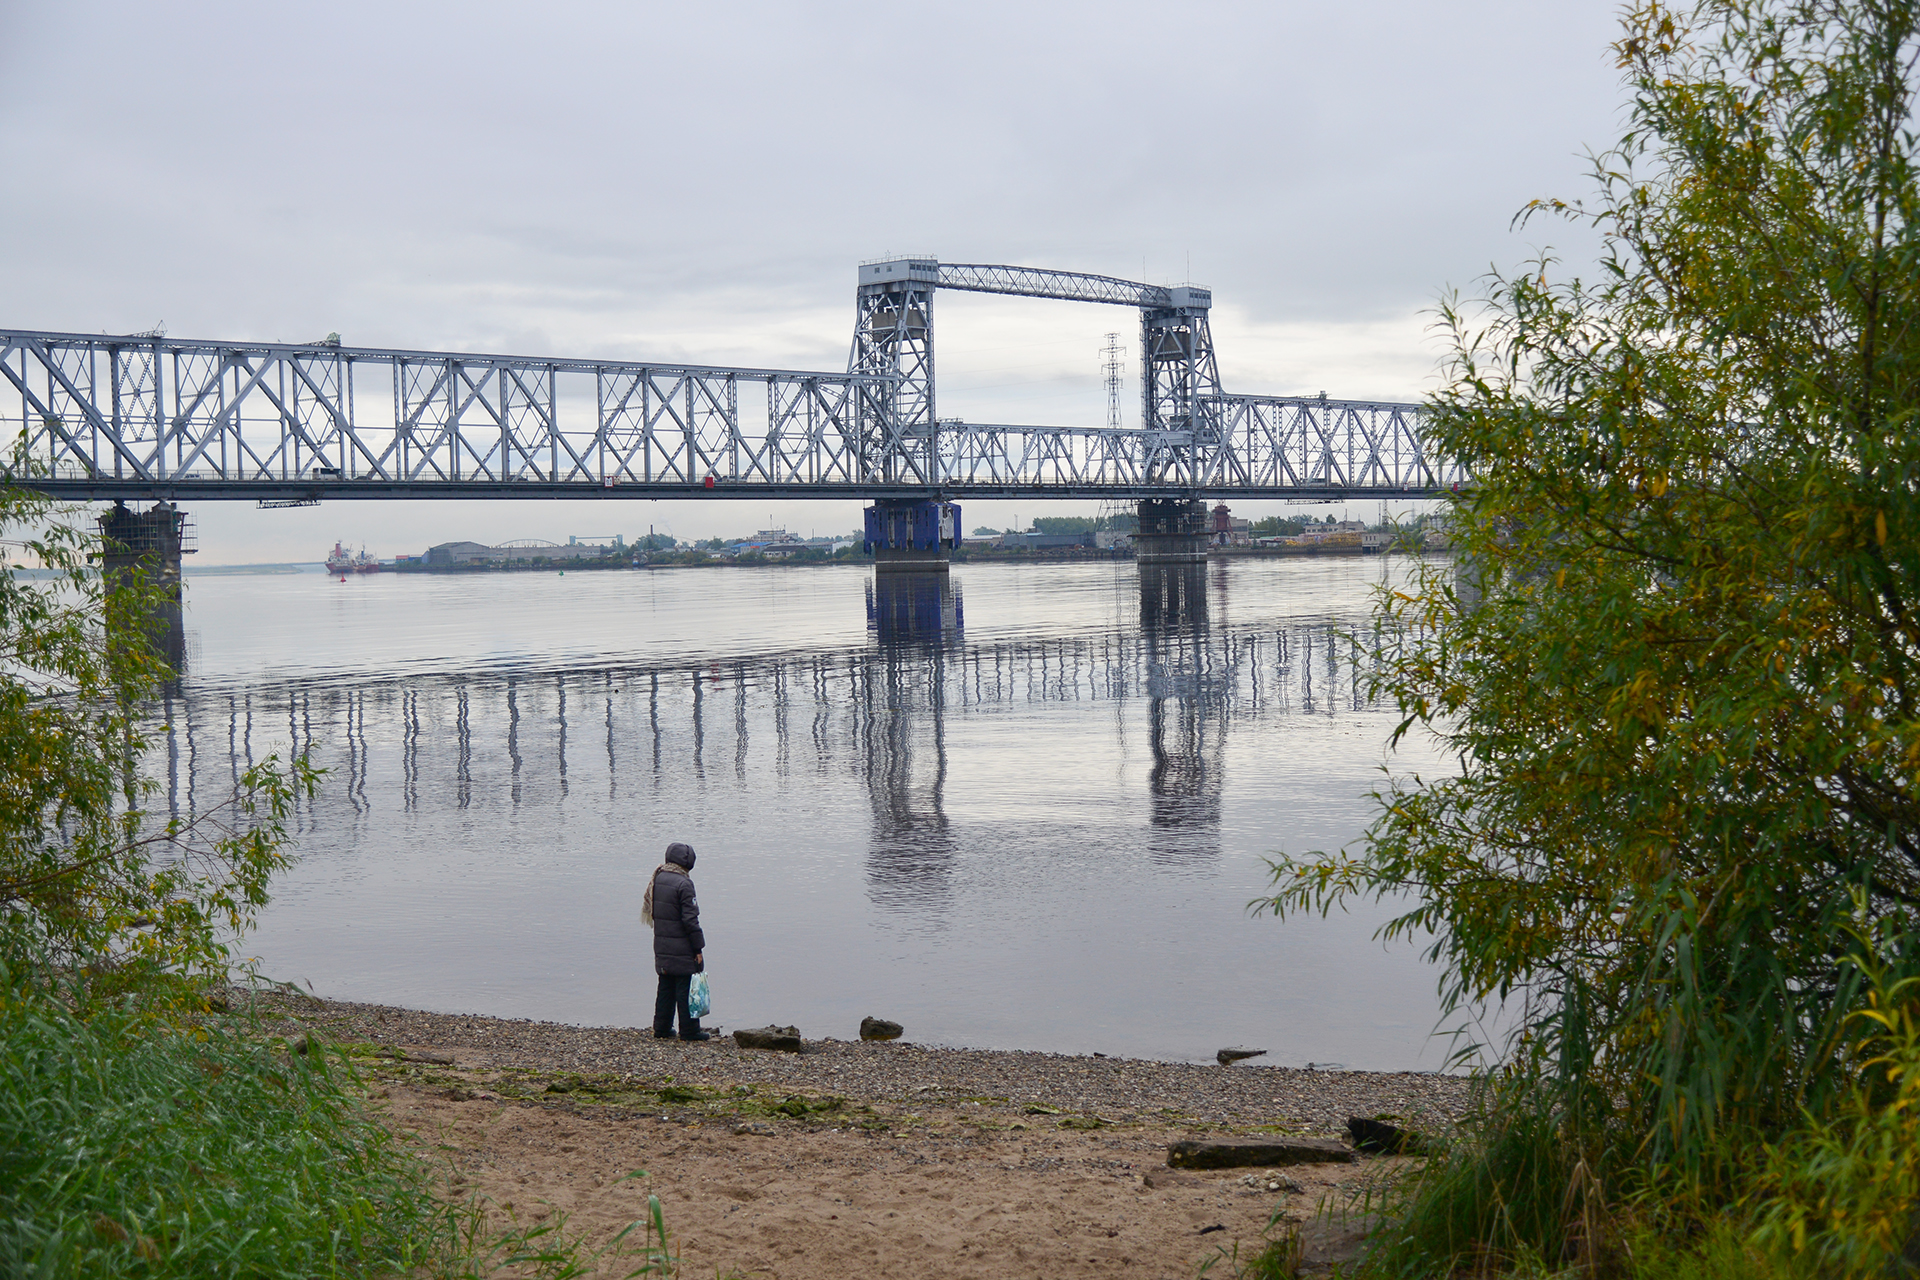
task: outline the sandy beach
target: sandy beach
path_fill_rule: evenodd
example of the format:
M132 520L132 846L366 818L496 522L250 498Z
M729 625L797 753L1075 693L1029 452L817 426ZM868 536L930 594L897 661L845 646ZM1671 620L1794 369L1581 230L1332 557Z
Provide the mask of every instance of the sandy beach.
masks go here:
M280 994L255 998L265 1031L294 1040L305 1034L344 1048L368 1075L373 1100L388 1122L443 1172L450 1197L478 1202L489 1216L531 1224L565 1214L567 1229L602 1243L640 1215L649 1193L660 1196L685 1276L761 1275L779 1280L928 1273L959 1277L1191 1277L1216 1251L1251 1253L1290 1222L1301 1231L1310 1264L1351 1255L1368 1222L1356 1209L1407 1161L1361 1154L1353 1163L1193 1172L1168 1169L1167 1145L1182 1139L1283 1134L1345 1138L1347 1116L1394 1116L1427 1131L1448 1127L1466 1104L1467 1083L1457 1077L1172 1063L809 1038L801 1055L740 1049L724 1034L702 1045L653 1040L649 1031L446 1015ZM624 1275L633 1265L608 1260L599 1275Z

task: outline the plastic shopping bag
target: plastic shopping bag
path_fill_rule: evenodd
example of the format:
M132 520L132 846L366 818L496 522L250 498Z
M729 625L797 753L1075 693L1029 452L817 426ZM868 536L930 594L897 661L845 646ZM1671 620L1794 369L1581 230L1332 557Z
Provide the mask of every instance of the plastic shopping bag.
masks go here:
M697 1019L705 1016L710 1012L711 1004L708 980L704 972L693 975L689 992L688 1011L690 1016Z

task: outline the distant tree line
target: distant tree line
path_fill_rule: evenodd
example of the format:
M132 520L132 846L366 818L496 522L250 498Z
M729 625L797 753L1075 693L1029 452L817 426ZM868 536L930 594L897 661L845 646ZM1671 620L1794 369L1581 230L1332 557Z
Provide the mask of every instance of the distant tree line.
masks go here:
M1134 532L1137 528L1137 519L1131 512L1093 517L1081 516L1048 516L1034 518L1029 531L1044 534L1064 534L1105 531ZM1311 516L1293 517L1270 516L1252 523L1251 532L1256 536L1293 536L1303 532L1309 525L1338 523L1340 518L1331 513L1318 520ZM987 538L1014 531L983 526L974 529L970 536L976 538Z

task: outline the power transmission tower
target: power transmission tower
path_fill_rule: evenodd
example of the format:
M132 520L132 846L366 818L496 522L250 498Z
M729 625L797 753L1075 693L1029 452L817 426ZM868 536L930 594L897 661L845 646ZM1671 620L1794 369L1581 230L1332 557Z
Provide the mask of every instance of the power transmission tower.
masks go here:
M1124 382L1123 350L1120 333L1108 333L1103 351L1104 363L1104 378L1107 395L1107 413L1106 424L1109 429L1117 430L1122 427L1122 393Z

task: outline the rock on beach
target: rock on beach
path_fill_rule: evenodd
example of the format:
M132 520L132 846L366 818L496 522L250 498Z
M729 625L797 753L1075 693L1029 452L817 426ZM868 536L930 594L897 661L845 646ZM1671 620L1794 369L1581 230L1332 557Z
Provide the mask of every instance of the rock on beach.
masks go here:
M1361 1151L1382 1154L1411 1154L1423 1151L1423 1143L1417 1133L1377 1118L1350 1116L1347 1123L1354 1146Z
M742 1048L800 1053L804 1048L798 1027L770 1025L762 1028L737 1030L732 1033L736 1044Z

